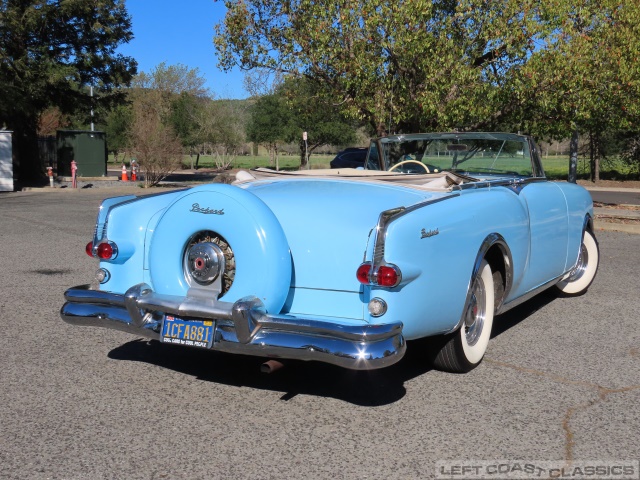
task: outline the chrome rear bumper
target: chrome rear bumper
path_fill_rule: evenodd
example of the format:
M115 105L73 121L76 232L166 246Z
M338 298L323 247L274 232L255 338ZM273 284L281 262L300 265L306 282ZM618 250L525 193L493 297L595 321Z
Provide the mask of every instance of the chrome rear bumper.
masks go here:
M285 315L267 314L261 300L255 297L247 297L232 303L189 297L182 297L156 294L147 284L139 284L129 289L124 295L92 290L86 285L71 288L64 293L66 301L60 312L63 321L74 325L97 326L119 330L148 338L159 340L164 314L172 314L184 318L195 318L215 321L215 332L211 349L227 352L275 358L322 361L350 369L363 370L382 368L398 362L404 355L407 346L402 335L402 323L351 326Z

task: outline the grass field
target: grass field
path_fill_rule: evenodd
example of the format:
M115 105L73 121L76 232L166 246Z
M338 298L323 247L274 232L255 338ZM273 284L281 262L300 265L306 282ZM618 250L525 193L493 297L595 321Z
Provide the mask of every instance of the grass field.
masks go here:
M625 180L637 179L639 175L632 173L628 166L615 158L602 163L600 175L602 179ZM568 156L549 156L542 159L544 169L547 177L554 179L566 179L568 174L569 160ZM258 167L275 168L275 165L270 165L268 156L237 156L230 167L236 169L250 169ZM278 160L279 168L283 170L297 170L300 165L300 157L291 155L281 155ZM332 155L312 155L310 159L310 169L330 168L329 162L335 157ZM588 159L580 158L578 162L578 178L589 178L589 164ZM212 156L201 155L199 161L198 168L215 168L215 163ZM196 158L185 155L182 164L184 169L189 169ZM109 166L116 166L111 154L109 160Z
M601 179L620 180L635 180L639 178L637 171L635 172L626 164L617 158L612 158L601 162L600 175ZM553 157L542 157L543 167L548 178L559 179L566 178L568 174L569 160L569 156L563 156ZM578 159L577 172L578 178L587 180L590 176L589 160L581 157Z

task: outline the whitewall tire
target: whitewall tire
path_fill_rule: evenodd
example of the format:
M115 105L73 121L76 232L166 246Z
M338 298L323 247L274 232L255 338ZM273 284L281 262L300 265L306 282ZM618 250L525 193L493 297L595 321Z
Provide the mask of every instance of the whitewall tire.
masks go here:
M593 281L596 275L599 263L599 248L596 240L594 236L590 231L586 230L584 233L579 255L578 259L574 267L567 277L560 281L556 286L560 293L569 296L575 296L585 293Z
M481 362L487 349L491 333L494 316L494 284L492 270L488 263L483 260L470 288L470 295L464 310L462 326L456 331L444 337L444 344L435 357L434 364L438 369L456 373L464 373L473 369Z

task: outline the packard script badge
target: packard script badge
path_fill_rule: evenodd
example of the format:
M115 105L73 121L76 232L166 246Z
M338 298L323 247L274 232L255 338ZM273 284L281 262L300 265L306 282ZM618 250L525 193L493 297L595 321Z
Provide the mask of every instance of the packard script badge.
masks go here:
M200 207L198 203L194 203L190 211L198 213L207 214L224 215L224 209L217 210L206 207Z
M423 228L421 231L421 239L422 239L434 236L439 234L439 230L436 228L437 229L427 231Z

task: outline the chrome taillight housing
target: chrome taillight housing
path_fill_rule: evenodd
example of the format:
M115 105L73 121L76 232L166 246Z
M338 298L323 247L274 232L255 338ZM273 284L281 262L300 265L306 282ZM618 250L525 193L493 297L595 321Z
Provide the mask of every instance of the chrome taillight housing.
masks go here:
M94 258L98 258L102 260L112 260L116 258L118 253L118 249L117 245L113 242L109 241L103 241L94 248L93 242L89 242L85 247L85 251L89 256Z
M359 282L366 285L377 285L382 287L393 288L400 284L402 277L401 271L396 265L390 264L384 264L374 268L371 262L365 262L359 266L356 272L356 276Z

